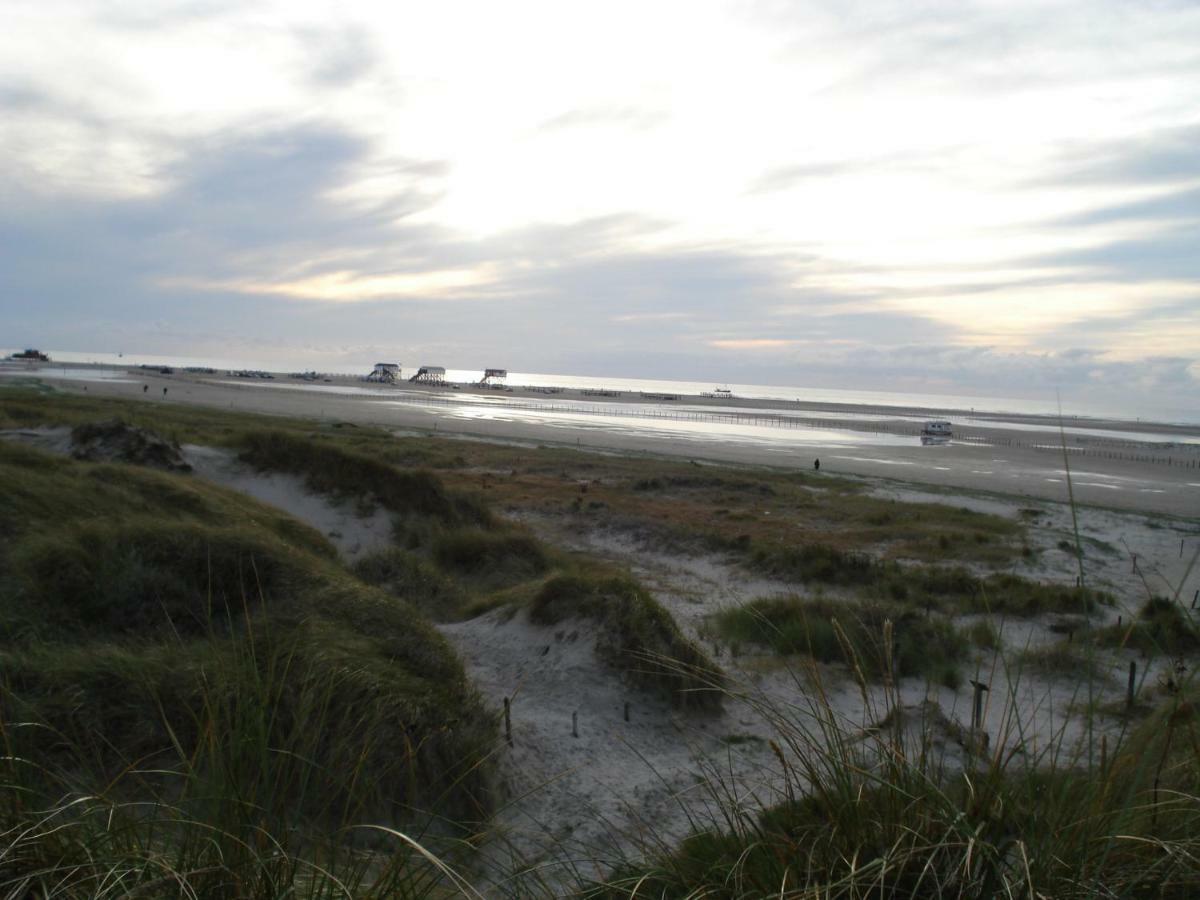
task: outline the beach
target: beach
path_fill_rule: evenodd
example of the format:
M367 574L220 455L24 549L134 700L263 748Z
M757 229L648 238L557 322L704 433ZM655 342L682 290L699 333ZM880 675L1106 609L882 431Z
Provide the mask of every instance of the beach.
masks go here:
M571 446L606 452L657 455L734 464L813 469L819 459L821 472L879 477L929 486L937 490L986 492L1192 518L1200 508L1200 426L1092 418L868 405L676 395L668 399L635 393L511 386L499 390L471 385L373 384L343 376L309 382L277 373L274 378L239 378L225 372L202 373L80 364L4 363L0 377L37 380L65 391L142 400L148 404L175 403L471 438ZM952 440L921 443L922 420L942 417L954 423Z

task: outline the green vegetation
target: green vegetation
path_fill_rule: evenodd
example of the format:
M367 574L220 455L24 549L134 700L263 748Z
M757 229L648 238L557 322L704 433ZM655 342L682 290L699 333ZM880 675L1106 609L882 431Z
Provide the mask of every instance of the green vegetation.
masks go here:
M424 558L414 553L395 547L389 547L361 557L351 569L359 578L369 584L384 588L393 595L413 604L436 621L454 621L464 617L471 607L471 598L460 585Z
M1076 644L1066 640L1026 649L1017 654L1016 659L1021 668L1044 675L1067 679L1074 682L1084 678L1089 678L1096 682L1111 680L1111 674L1103 661L1084 644Z
M224 777L305 782L279 801L315 826L340 809L368 810L382 821L410 821L418 809L477 820L490 805L481 762L490 749L495 725L483 712L449 646L413 608L359 582L337 564L332 549L320 535L269 507L194 479L130 466L79 463L0 442L0 572L0 623L9 638L0 649L4 721L39 723L25 730L30 757L52 767L74 768L83 753L99 785L131 768L194 767L197 780ZM320 733L305 725L316 715L325 725ZM257 732L238 732L243 715Z
M426 471L405 471L375 457L341 447L327 439L305 437L282 431L249 431L238 438L242 459L261 469L285 472L304 476L310 489L325 494L373 499L396 514L430 517L448 525L472 524L486 526L492 524L492 517L486 506L475 497L446 490L440 479Z
M963 635L941 616L930 617L892 605L871 603L859 604L786 596L760 599L719 613L713 620L717 632L728 641L761 644L781 654L807 654L822 662L846 662L869 679L879 679L892 672L901 676L920 675L953 689L960 685L959 665L965 657L966 643ZM892 647L885 646L890 636Z
M844 897L848 898L1043 897L1145 896L1187 898L1200 875L1195 862L1200 805L1192 795L1174 795L1164 802L1154 801L1154 766L1127 753L1103 771L1090 772L1052 767L1043 771L985 763L979 771L941 787L929 779L927 768L899 752L876 778L861 778L849 756L819 755L810 763L795 759L794 798L756 814L728 812L731 823L699 831L676 848L622 869L609 879L603 896L613 898L691 898ZM802 776L813 789L800 797Z
M443 571L451 572L492 589L512 586L545 573L551 565L549 555L541 543L531 536L521 533L490 533L478 530L460 529L437 536L432 545L432 558Z
M877 560L864 553L841 551L827 545L816 543L790 546L755 546L734 548L746 553L747 564L755 570L800 583L860 588L878 599L902 602L958 613L981 612L1030 616L1051 612L1075 613L1092 611L1097 604L1111 605L1113 598L1101 592L1067 586L1043 584L1011 574L999 573L980 578L960 567L930 566L907 566L891 560Z
M917 748L901 736L899 699L882 676L888 670L956 686L968 643L1004 654L994 623L982 618L960 631L947 618L964 613L1085 614L1107 596L944 563L1006 568L1022 550L1025 525L948 507L880 501L847 480L448 441L397 438L380 429L243 416L192 408L2 389L0 427L84 423L116 415L182 442L215 443L241 452L256 465L300 475L315 489L392 512L397 543L344 569L325 537L275 510L187 477L119 465L78 463L0 442L0 896L445 897L472 893L453 869L467 870L488 895L628 897L1191 897L1200 883L1200 750L1194 738L1197 690L1183 667L1141 716L1101 717L1112 697L1089 693L1105 676L1086 641L1180 657L1200 651L1199 634L1178 602L1155 598L1131 624L1089 632L1082 617L1073 640L1018 656L1013 667L1074 678L1088 725L1105 736L1081 750L1014 719L994 678L989 748L962 724L935 722ZM765 761L760 782L783 790L784 803L749 802L746 782L709 766L688 790L709 794L711 819L689 805L695 834L676 845L649 822L643 845L612 874L578 866L578 848L556 834L535 863L475 852L478 824L493 805L488 758L503 743L451 650L424 618L457 621L499 603L526 606L531 620L551 628L580 617L598 622L598 651L617 671L685 706L712 707L735 688L635 580L543 543L491 516L490 507L585 521L572 511L585 479L594 519L676 548L726 550L756 572L854 595L855 601L774 597L717 616L711 626L727 640L849 664L871 706L865 732L825 693L818 666L802 666L801 710L737 694L774 727L773 741L726 727L718 738L727 754ZM539 875L560 862L565 882ZM403 833L362 823L403 823Z
M1097 632L1097 642L1103 646L1135 649L1147 656L1163 655L1179 657L1196 653L1200 648L1200 635L1184 608L1177 602L1167 597L1153 597L1140 609L1137 619L1126 625L1112 625Z
M602 572L581 570L549 579L529 605L529 618L538 624L553 625L572 617L594 619L600 626L596 651L639 684L664 690L675 704L692 708L706 708L719 705L722 699L720 689L723 679L721 672L696 645L686 638L670 615L641 587L631 579Z

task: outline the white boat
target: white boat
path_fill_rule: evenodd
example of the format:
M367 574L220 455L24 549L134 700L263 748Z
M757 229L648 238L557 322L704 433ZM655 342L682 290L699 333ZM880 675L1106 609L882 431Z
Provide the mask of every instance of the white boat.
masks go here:
M700 395L705 398L720 399L733 399L734 397L731 390L727 387L723 388L719 387L715 387L713 391L709 392L704 392Z

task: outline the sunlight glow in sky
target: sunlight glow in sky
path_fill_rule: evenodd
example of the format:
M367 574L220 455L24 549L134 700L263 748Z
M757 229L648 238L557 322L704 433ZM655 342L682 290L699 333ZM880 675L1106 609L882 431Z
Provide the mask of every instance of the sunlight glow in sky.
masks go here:
M268 356L323 342L340 356L473 365L480 354L519 370L695 377L869 387L881 380L1015 392L1149 390L1196 395L1200 372L1200 4L1189 2L657 2L309 2L9 0L0 9L0 305L5 343L102 350L126 347L198 355L235 344Z

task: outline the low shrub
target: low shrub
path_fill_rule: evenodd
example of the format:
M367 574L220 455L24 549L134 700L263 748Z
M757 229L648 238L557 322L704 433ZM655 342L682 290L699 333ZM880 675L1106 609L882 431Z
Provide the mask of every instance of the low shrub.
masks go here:
M625 673L636 683L664 690L675 705L696 708L718 707L722 697L719 689L723 680L720 670L694 643L685 637L672 617L640 585L627 577L593 573L575 573L556 576L548 581L529 604L529 617L535 624L552 625L572 616L596 620L601 625L596 650L604 659Z
M476 497L447 490L438 477L425 470L403 470L372 455L345 449L325 440L278 431L248 431L240 437L241 459L261 469L302 475L312 490L332 495L373 498L390 511L430 517L449 525L491 526L493 519L486 505Z
M1097 635L1097 641L1103 646L1136 649L1144 655L1150 656L1163 654L1174 657L1190 655L1200 650L1200 635L1187 613L1179 603L1169 598L1159 596L1151 598L1140 610L1137 619L1125 625L1112 625L1100 630Z
M394 595L414 605L438 621L450 621L459 618L470 604L466 591L422 556L394 547L380 550L359 559L352 569L358 577L369 584L384 588Z
M466 579L485 589L497 589L514 585L540 575L548 570L550 562L546 549L535 537L521 533L484 531L477 529L458 529L439 534L433 539L430 558L444 571Z
M1075 613L1092 611L1099 604L1112 604L1111 596L1098 591L1070 586L1043 584L1019 576L1003 573L980 577L959 566L906 566L894 561L877 560L864 553L843 551L823 544L803 544L794 546L755 546L748 548L748 564L756 570L799 583L866 588L878 599L933 607L958 613L975 612L1032 616L1050 612Z
M917 612L879 603L839 603L835 601L784 596L762 599L718 613L714 619L718 632L730 641L758 643L784 655L805 654L823 662L845 662L860 668L867 678L880 679L888 673L888 652L884 646L885 622L890 622L893 645L890 656L897 676L921 675L948 687L957 688L961 681L958 665L965 657L966 638L941 616L927 617Z

